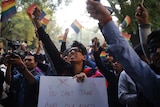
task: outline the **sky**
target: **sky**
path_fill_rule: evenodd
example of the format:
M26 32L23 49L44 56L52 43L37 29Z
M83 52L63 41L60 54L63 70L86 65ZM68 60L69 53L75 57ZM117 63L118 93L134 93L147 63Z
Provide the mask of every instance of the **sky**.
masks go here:
M56 16L57 24L65 29L65 28L69 28L72 22L76 19L78 20L80 24L84 27L88 27L90 26L97 25L97 21L93 19L91 17L90 18L88 13L87 15L86 8L86 0L72 0L72 2L68 5L70 6L65 6L63 2L57 9ZM101 3L106 6L110 6L108 2L106 1L108 0L101 0Z

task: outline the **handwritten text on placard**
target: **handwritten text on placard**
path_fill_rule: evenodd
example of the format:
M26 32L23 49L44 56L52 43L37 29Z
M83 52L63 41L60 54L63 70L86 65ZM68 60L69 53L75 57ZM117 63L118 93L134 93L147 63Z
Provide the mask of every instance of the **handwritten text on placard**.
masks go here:
M105 84L105 79L103 78L86 78L84 82L82 83L78 83L75 78L74 80L72 77L66 77L60 76L62 77L52 76L42 76L40 80L40 84L39 97L38 107L108 107L108 103L107 90Z

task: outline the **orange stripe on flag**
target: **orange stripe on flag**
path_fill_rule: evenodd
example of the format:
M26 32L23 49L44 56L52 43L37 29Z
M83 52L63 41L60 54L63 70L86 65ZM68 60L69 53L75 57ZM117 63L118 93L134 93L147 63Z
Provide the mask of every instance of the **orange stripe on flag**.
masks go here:
M126 16L122 23L122 28L124 28L128 26L131 22L131 18L127 15Z
M46 28L49 22L49 20L48 19L44 17L41 21L42 24L44 29Z
M82 28L82 26L77 20L76 18L71 25L71 26L76 33L77 33L77 35Z
M127 40L129 41L131 37L131 34L126 33L122 32L122 36Z
M75 18L74 24L80 29L82 28L82 26Z
M103 51L100 53L100 57L106 57L106 55L107 55L105 51Z
M62 42L63 40L63 36L58 36L59 42Z
M17 4L13 1L11 2L3 4L2 2L2 11L5 11L11 8L12 7L13 7Z
M32 15L34 11L35 8L39 6L37 4L33 4L31 5L30 5L26 11L26 12L30 18L31 19L32 19Z
M3 0L1 3L2 7L1 16L1 22L5 22L6 21L10 18L17 13L16 7L16 3L15 0Z

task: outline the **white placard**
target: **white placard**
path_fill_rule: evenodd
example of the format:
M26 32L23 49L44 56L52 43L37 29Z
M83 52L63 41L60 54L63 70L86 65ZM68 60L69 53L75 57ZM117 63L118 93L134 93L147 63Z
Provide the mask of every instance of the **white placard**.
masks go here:
M83 83L78 83L73 77L55 76L41 76L40 81L39 96L38 107L108 107L108 102L107 89L105 84L105 78L86 78Z

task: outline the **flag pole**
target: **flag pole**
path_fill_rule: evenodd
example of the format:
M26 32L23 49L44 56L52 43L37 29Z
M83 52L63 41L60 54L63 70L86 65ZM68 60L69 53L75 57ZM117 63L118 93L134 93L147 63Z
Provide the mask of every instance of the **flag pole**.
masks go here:
M143 38L142 37L140 24L138 24L138 31L140 42L140 43L143 53L146 58L146 59L150 65L150 63L151 63L149 59L150 58L148 58L143 45ZM143 6L144 1L145 0L142 0L141 3Z
M82 42L82 28L80 31L80 42Z
M76 32L75 40L79 40L78 39L79 32L78 35Z
M144 2L144 0L142 0L141 3L142 5Z

